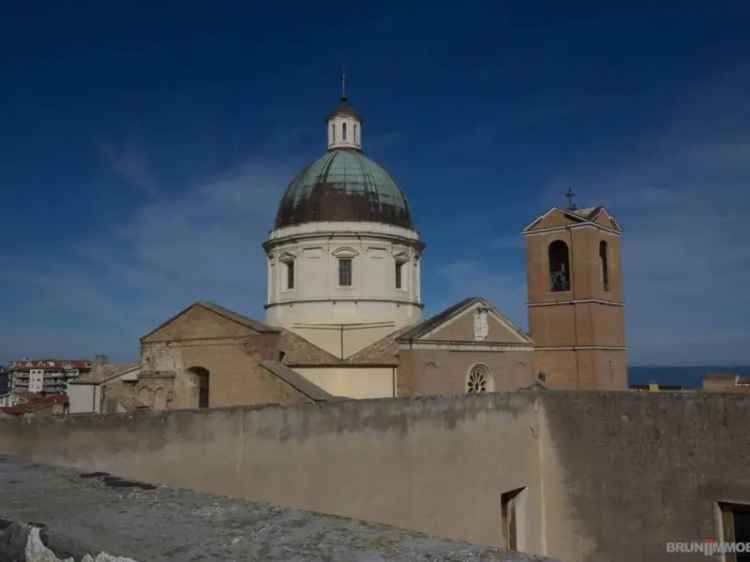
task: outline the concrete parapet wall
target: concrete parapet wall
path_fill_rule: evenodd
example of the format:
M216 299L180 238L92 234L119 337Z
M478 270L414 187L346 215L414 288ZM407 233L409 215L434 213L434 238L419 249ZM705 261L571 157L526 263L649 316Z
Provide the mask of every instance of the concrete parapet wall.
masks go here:
M295 407L232 408L226 409L59 417L46 421L39 419L11 420L0 425L0 451L39 461L110 472L122 476L231 496L260 500L389 524L482 544L500 544L500 493L528 486L530 519L539 520L537 444L529 429L535 418L532 393L516 393L452 399L440 398L364 400ZM524 543L529 551L540 551L539 535L530 534Z
M0 421L0 451L42 461L111 472L120 476L370 520L482 544L502 544L501 494L524 488L524 498L518 513L519 545L523 550L554 556L567 562L673 560L664 543L722 536L718 502L750 503L750 397L733 394L608 392L547 392L349 401L291 407L264 407L97 416L76 416Z

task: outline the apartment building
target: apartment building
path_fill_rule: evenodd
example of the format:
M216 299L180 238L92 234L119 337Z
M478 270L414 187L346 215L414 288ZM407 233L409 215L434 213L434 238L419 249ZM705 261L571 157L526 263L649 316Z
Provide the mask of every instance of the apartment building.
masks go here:
M66 392L70 382L77 380L80 375L87 373L92 369L93 363L88 360L69 360L47 359L36 360L22 359L23 360L11 361L8 365L7 370L10 375L10 385L13 392L25 392L51 394L61 394Z

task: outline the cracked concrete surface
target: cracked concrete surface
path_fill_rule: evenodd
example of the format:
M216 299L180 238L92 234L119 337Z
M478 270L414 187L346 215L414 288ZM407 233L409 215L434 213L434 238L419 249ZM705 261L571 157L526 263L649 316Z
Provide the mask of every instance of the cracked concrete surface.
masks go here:
M24 551L30 532L29 522L40 528L40 539L59 559L72 558L80 560L89 553L111 553L113 557L125 557L144 562L168 561L231 560L362 562L392 561L471 561L538 562L552 559L437 538L389 526L272 505L141 483L54 466L29 463L12 457L0 456L0 488L3 492L0 507L0 560L26 562Z

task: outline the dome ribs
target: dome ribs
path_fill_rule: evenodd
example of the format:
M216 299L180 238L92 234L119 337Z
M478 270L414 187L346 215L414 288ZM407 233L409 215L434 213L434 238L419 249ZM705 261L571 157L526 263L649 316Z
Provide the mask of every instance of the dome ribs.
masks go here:
M413 229L407 200L388 172L359 151L348 149L329 150L325 155L309 165L293 179L281 201L275 223L276 228L309 222L358 221L378 222Z

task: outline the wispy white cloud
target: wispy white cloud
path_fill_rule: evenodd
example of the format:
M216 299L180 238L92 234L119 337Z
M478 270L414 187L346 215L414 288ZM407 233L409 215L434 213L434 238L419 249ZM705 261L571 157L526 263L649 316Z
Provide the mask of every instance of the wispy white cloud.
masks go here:
M750 334L746 317L750 315L750 299L743 289L750 284L750 248L746 243L746 218L750 213L747 187L750 182L750 112L745 101L749 73L738 72L687 94L684 102L675 107L668 128L645 133L642 142L614 158L562 171L536 194L540 206L559 204L560 194L573 184L584 204L606 204L626 228L623 245L628 332L632 363L643 364L750 362ZM298 164L258 157L215 177L181 186L161 185L158 165L136 141L100 145L102 155L119 177L148 196L137 207L75 248L76 261L51 253L44 263L14 259L7 269L0 267L0 285L26 297L21 321L0 328L0 361L22 354L92 355L98 351L131 358L137 353L138 337L194 300L211 299L262 319L266 277L261 243L272 223L279 197ZM416 215L468 238L456 243L449 258L446 251L429 253L431 277L423 280L430 288L426 313L435 312L469 295L485 296L517 323L526 326L526 284L522 238L515 232L491 238L486 230L466 228L487 218L480 208L475 216L448 215L415 208ZM278 154L288 136L272 137L273 150L260 150L258 154ZM398 134L374 142L399 142ZM293 139L305 133L292 131Z
M526 300L527 296L526 279L525 274L499 270L490 263L473 260L459 260L445 263L438 266L436 272L439 278L439 285L443 288L437 301L428 307L428 314L436 313L461 299L471 296L481 296L491 301L494 306L518 325L525 328L527 324Z
M121 177L130 185L153 197L158 191L158 181L153 172L151 164L146 153L139 145L129 141L118 145L111 142L102 141L97 144L100 153L107 163L112 167L113 171Z
M7 360L18 355L92 355L103 351L121 359L137 355L138 337L195 300L213 300L262 319L266 277L264 257L260 244L270 228L279 198L292 170L283 163L250 160L230 173L189 186L182 191L155 189L152 197L132 213L75 248L80 259L73 261L52 256L44 263L16 263L13 277L16 283L32 283L36 298L28 302L22 322L0 329L0 360Z

